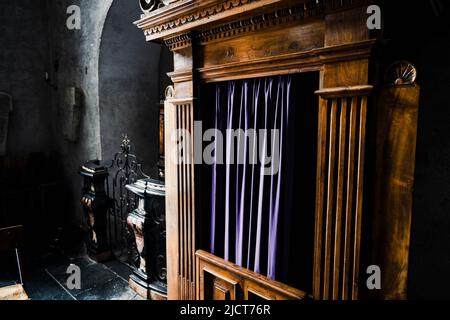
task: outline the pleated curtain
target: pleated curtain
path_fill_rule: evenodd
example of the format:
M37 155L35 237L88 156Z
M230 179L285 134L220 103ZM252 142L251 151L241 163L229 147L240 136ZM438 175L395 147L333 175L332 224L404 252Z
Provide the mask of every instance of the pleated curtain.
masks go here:
M218 153L220 140L216 138L217 147L211 167L211 209L210 251L226 260L277 280L288 262L282 259L288 245L290 216L292 212L292 195L293 176L290 172L294 163L292 150L294 135L292 125L289 120L294 106L291 76L272 77L224 82L215 85L215 109L213 113L213 124L215 129L223 135L223 154ZM256 139L251 139L245 134L233 135L228 129L242 129L244 133L254 130ZM261 154L267 156L266 160L278 158L278 165L263 164ZM278 157L274 157L274 152L278 153Z

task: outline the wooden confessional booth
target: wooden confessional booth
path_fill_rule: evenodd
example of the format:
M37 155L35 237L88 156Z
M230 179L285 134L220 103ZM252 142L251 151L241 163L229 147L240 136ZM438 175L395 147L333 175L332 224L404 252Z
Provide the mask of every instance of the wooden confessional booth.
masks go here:
M166 91L165 113L167 252L168 299L258 300L263 299L405 299L406 295L419 88L415 83L416 73L414 66L406 62L398 62L381 71L373 53L378 45L379 32L367 28L367 1L357 0L181 0L151 1L141 0L144 13L136 25L144 31L147 41L156 41L169 47L174 56L174 71L169 74L174 85ZM259 234L257 260L264 260L258 269L253 255L236 264L239 248L212 250L211 192L234 204L224 186L229 176L212 181L210 170L194 161L193 145L196 138L195 121L211 119L212 112L223 112L217 109L218 89L236 88L236 95L242 97L244 88L252 87L250 94L256 95L255 82L268 97L267 83L280 83L289 78L290 94L300 94L299 100L284 111L283 120L292 113L291 134L287 148L295 149L294 164L284 176L295 186L282 191L283 215L290 214L288 224L281 215L276 235L286 238L273 257L273 244ZM231 213L218 227L227 229L214 236L216 241L231 241L229 234L238 223L233 217L235 211L226 209ZM371 264L381 269L381 290L368 290L366 283ZM269 254L289 270L279 277L264 262ZM192 134L180 142L172 137L177 128ZM274 192L261 196L260 212L265 212L265 202ZM250 236L243 247L250 252L256 244ZM240 195L247 197L258 192L238 188ZM168 155L174 151L183 162L177 163Z

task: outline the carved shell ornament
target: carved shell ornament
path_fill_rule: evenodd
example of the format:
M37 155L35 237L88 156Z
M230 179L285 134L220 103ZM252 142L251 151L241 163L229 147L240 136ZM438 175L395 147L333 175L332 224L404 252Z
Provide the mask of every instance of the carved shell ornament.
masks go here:
M168 99L174 98L175 94L175 92L174 87L170 85L170 86L167 87L165 91L165 98Z
M406 61L399 61L392 64L388 69L386 75L386 83L393 85L403 85L414 84L416 80L417 76L417 71L414 65Z

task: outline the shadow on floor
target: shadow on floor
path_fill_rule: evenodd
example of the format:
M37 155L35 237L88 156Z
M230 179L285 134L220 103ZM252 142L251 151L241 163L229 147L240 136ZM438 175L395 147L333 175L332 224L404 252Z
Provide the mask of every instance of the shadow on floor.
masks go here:
M81 249L77 252L64 253L56 251L27 259L24 270L24 287L31 300L144 300L128 287L128 278L132 271L130 268L115 260L110 261L103 264L97 263L89 258L85 253L85 250ZM78 266L80 270L80 289L70 289L70 281L68 287L68 281L72 274L67 272L68 268L72 265ZM14 280L9 277L0 276L0 287L8 285L14 284Z

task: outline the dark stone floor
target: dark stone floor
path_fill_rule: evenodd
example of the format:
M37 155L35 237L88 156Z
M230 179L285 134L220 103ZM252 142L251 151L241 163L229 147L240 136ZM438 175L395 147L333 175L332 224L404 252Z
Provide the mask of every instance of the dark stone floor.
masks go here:
M31 300L144 300L128 287L128 278L131 272L130 268L115 260L110 261L103 264L97 263L89 258L82 249L77 252L61 252L55 251L50 253L42 254L37 257L27 258L24 269L24 287ZM71 274L66 271L71 264L79 266L81 274L81 288L70 290L67 285L67 281ZM0 273L0 287L14 284L13 276L6 276Z

